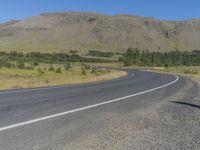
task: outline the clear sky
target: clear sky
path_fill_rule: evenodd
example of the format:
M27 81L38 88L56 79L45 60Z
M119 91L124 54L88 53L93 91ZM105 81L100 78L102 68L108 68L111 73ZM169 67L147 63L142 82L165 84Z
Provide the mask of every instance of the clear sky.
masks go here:
M97 12L107 14L130 14L144 16L155 17L160 19L173 20L181 20L195 18L200 18L200 0L0 0L0 22L4 22L9 20L18 19L22 19L38 15L44 12L55 12L72 11L76 11Z

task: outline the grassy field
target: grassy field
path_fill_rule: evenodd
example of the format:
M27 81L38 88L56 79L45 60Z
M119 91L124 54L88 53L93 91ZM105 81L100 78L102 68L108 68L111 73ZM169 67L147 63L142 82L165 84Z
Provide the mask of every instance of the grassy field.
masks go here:
M122 68L123 67L123 63L121 62L113 62L109 63L85 63L87 64L95 66L108 67L121 67ZM82 63L78 62L75 62L72 64L76 65L80 65Z
M97 81L108 80L120 77L126 75L126 72L122 71L110 70L101 70L94 74L90 70L86 70L86 74L82 74L82 70L78 67L68 70L66 70L62 69L61 73L57 73L54 71L50 71L43 69L42 70L36 69L29 70L25 69L9 68L0 68L0 90L11 89L31 88L36 87L42 87L59 85L63 85L79 83L93 82Z

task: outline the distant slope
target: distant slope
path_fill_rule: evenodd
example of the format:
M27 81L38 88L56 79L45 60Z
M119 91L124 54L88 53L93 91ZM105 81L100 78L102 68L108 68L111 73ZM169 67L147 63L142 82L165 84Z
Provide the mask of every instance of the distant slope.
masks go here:
M106 51L123 51L130 47L153 51L166 51L178 49L183 50L189 50L200 49L200 20L174 21L163 21L152 18L124 15L110 16L92 13L67 12L65 13L47 13L21 21L13 21L6 23L0 25L0 50L27 50L32 51L39 50L37 51L64 50L90 50L90 49Z

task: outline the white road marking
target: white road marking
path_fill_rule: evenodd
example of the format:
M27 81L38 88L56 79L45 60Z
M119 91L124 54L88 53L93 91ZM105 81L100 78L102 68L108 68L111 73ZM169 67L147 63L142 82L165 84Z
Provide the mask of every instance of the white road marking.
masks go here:
M43 117L24 122L11 125L3 127L0 128L0 132L11 129L27 125L35 123L49 119L51 119L57 117L58 117L69 114L76 112L78 112L89 109L100 106L111 103L119 101L133 97L147 93L158 90L159 89L169 86L175 83L179 80L179 77L178 76L174 76L177 78L175 80L167 84L154 88L141 92L130 95L115 99L100 103L83 107L68 111L56 114Z

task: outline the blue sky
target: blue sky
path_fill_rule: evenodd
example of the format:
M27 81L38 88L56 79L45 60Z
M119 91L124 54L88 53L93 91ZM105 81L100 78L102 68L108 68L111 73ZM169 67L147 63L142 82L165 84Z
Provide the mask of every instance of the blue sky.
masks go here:
M97 12L107 14L130 14L144 16L148 16L155 17L160 19L173 20L181 20L195 18L200 18L200 0L0 0L0 22L4 22L9 20L18 19L22 19L37 15L44 12L53 12L72 11L76 11Z

